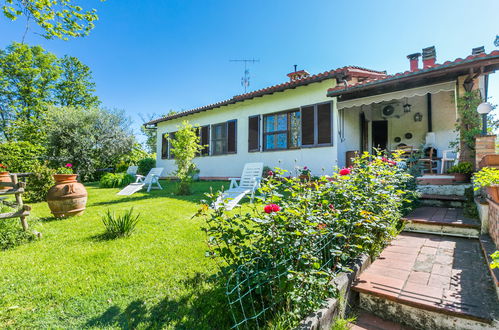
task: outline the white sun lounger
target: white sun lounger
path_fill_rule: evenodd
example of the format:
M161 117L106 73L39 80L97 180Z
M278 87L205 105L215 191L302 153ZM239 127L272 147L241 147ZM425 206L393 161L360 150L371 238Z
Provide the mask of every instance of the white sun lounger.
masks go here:
M126 172L126 173L130 175L135 176L137 175L138 167L139 166L129 166Z
M254 195L260 184L263 168L263 163L248 163L245 164L241 178L229 178L231 181L229 189L225 191L218 197L213 206L216 209L222 206L229 210L233 209L236 205L238 205L241 199L248 194L251 194L250 199L253 203Z
M159 179L161 174L164 168L152 168L149 172L145 177L141 175L136 175L137 179L135 183L130 184L119 192L118 191L118 195L123 195L127 196L131 195L147 186L147 192L150 192L151 189L162 189L161 184L160 186Z

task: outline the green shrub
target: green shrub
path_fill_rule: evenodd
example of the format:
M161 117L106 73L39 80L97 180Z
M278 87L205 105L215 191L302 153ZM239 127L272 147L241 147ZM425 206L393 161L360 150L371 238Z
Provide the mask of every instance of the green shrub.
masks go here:
M23 199L28 202L40 202L46 200L47 193L50 188L55 184L55 182L52 176L56 174L56 170L49 168L46 163L42 164L38 163L31 167L30 172L34 173L26 179L26 191L23 195Z
M366 153L354 160L354 167L341 169L331 177L321 176L315 182L301 181L297 178L286 177L285 171L277 169L262 182L256 202L251 205L251 212L226 211L224 206L212 211L205 205L199 212L206 215L206 224L204 228L208 238L208 256L218 259L223 277L227 280L228 291L235 287L238 277L243 276L248 282L234 291L234 296L228 295L231 301L247 296L248 288L258 288L251 293L252 301L242 299L241 304L245 306L246 316L237 317L244 314L241 310L233 310L237 322L255 315L265 306L272 306L274 312L284 309L291 319L297 321L323 304L326 298L336 295L336 288L329 283L340 272L349 270L350 263L361 254L374 256L380 253L400 229L400 219L404 201L414 193L407 188L413 177L399 167L395 161L380 156L374 157ZM210 194L211 199L215 200L219 194ZM236 273L243 268L244 274ZM253 302L257 305L252 309Z
M29 142L20 141L18 142L8 142L0 143L0 162L8 167L8 170L13 173L19 173L30 172L32 167L39 163L41 158L45 155L45 150L43 147L29 143Z
M499 184L499 169L489 167L485 167L473 175L473 182L476 190L480 189L482 187L488 187L490 186Z
M152 168L156 167L156 160L153 158L144 158L139 161L137 165L138 165L138 173L142 175L147 175Z
M467 162L462 162L458 164L451 167L446 171L451 174L453 173L464 174L471 174L473 171L473 166L471 163Z
M129 174L125 173L107 173L102 176L100 180L99 185L101 188L115 188L127 186L129 184L135 182L135 177Z
M33 240L37 237L32 233L28 231L24 231L21 226L20 222L18 218L14 218L10 219L0 219L0 250L4 250L15 247ZM13 209L5 206L0 206L0 213L5 213L13 211Z
M123 215L116 215L108 210L107 211L106 215L102 217L102 221L106 229L105 236L109 238L113 238L124 237L130 236L139 221L140 214L136 215L137 216L133 215L133 206L131 209L126 211Z

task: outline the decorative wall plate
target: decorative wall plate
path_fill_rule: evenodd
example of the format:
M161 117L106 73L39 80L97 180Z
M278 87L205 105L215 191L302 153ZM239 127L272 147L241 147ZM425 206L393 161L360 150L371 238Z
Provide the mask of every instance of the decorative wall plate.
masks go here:
M397 144L398 143L401 141L401 138L399 137L395 137L394 140Z
M404 135L406 139L412 139L413 136L412 133L407 133Z

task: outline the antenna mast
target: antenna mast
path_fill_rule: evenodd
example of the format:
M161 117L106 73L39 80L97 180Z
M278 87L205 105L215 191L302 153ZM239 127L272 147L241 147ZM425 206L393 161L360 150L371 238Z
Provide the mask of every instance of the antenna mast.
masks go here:
M232 62L243 62L244 64L244 75L241 79L241 85L242 85L244 89L244 93L246 93L248 88L250 84L250 73L248 68L247 67L248 63L252 63L253 64L260 61L257 59L233 59L229 61Z

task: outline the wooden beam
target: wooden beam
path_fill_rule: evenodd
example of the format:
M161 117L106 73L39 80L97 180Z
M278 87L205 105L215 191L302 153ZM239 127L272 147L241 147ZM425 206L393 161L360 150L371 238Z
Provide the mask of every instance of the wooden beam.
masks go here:
M29 216L31 209L31 207L27 205L23 205L23 207L18 209L18 210L12 212L4 213L0 214L0 219L7 219L11 218L24 217Z

